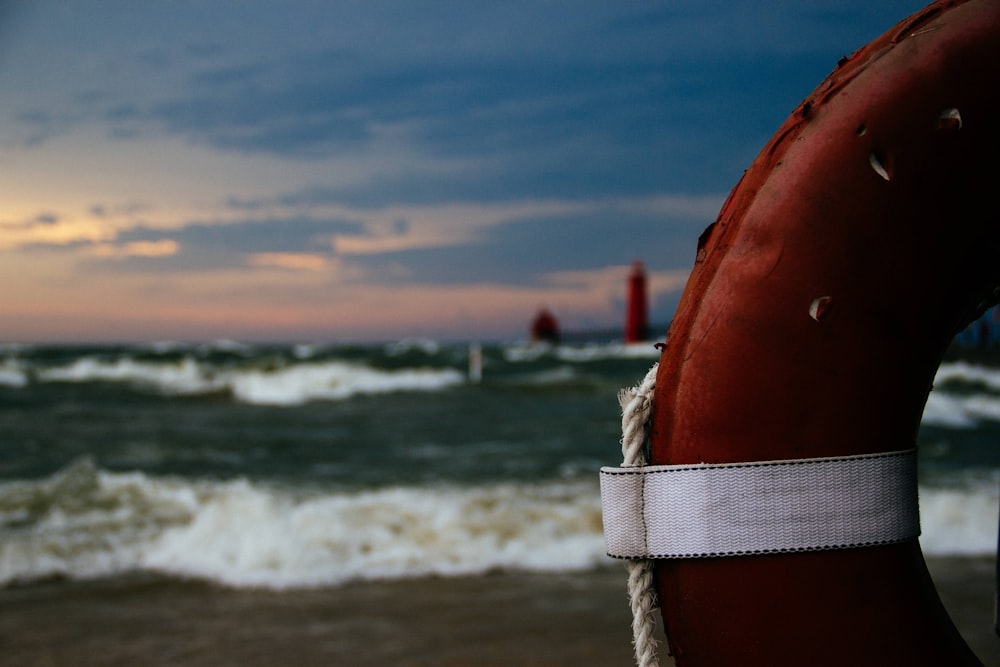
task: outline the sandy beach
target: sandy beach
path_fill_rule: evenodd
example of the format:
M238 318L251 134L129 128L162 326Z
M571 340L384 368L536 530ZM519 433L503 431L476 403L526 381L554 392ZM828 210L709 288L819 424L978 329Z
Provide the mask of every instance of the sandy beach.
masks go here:
M119 579L80 583L52 582L0 591L0 641L4 666L70 667L144 665L228 666L395 665L415 666L516 665L542 667L632 664L629 623L622 570L611 568L580 574L501 574L471 578L430 578L390 582L357 583L337 588L277 592L227 589L201 583L154 579ZM990 558L948 558L929 561L943 599L961 631L986 665L1000 666L1000 640L993 633L994 560Z

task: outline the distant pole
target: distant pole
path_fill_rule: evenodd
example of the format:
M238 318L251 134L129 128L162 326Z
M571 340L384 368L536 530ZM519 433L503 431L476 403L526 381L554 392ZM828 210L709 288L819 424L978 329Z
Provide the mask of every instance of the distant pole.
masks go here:
M628 285L624 337L625 343L632 343L645 341L649 339L649 331L647 301L646 276L642 262L637 260L633 262L631 272L628 279Z
M469 379L471 383L476 384L480 383L482 379L482 350L479 342L469 344Z

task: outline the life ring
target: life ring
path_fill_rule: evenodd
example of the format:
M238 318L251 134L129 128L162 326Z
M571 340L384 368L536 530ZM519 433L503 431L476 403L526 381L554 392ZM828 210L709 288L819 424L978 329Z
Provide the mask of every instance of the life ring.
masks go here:
M911 447L937 367L952 336L997 296L1000 283L1000 223L996 200L1000 179L1000 1L936 1L846 59L786 120L737 184L716 221L699 240L696 263L672 323L660 361L650 425L650 459L653 464L701 464L849 456ZM666 631L677 665L953 665L980 664L952 624L936 593L916 539L896 544L828 551L656 560L655 579Z

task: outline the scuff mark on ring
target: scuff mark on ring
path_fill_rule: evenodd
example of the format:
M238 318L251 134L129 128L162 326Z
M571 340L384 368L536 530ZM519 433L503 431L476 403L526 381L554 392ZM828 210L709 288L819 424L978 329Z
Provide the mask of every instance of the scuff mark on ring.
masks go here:
M812 319L819 322L820 320L828 310L832 301L832 296L822 296L814 299L809 306L809 314Z
M954 132L962 129L962 120L960 112L957 108L949 108L944 110L939 114L936 127L937 130L942 131Z
M874 151L869 154L869 163L873 170L887 182L891 180L891 177L889 172Z

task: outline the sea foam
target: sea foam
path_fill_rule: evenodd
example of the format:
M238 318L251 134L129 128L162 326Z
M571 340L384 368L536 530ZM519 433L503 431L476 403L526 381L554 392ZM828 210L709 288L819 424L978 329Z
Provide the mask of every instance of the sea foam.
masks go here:
M959 429L971 429L977 427L982 421L1000 421L1000 370L971 364L964 362L954 362L941 365L936 374L934 388L928 396L921 422L928 425ZM977 387L981 390L969 394L969 387ZM954 387L961 387L966 390L960 393L953 390Z
M354 580L483 574L494 570L573 571L609 565L603 541L599 494L595 480L525 484L497 483L474 486L404 486L363 490L303 489L245 480L199 481L103 471L85 459L45 480L0 483L0 585L56 577L87 579L138 571L205 580L233 587L295 588L335 585ZM923 547L929 555L981 555L995 552L998 500L997 485L986 480L959 488L922 488Z
M359 394L368 395L384 394L399 391L436 391L464 383L465 377L455 369L417 369L379 370L363 366L339 362L301 364L271 371L251 370L227 374L225 382L237 399L249 403L261 405L287 405L300 404L312 400L340 400Z
M998 520L1000 516L1000 482L991 475L976 479L972 479L961 485L944 487L938 486L920 488L920 511L922 528L921 545L926 554L938 556L968 556L997 554Z
M88 578L140 571L203 579L231 586L281 588L331 585L359 579L392 579L431 575L477 574L500 569L562 571L593 567L605 561L597 484L585 483L494 484L475 487L393 487L360 491L330 491L294 489L244 480L194 481L101 471L86 459L43 481L0 483L0 584L51 577Z
M464 382L464 375L454 368L403 368L386 370L340 361L313 361L267 367L255 366L222 366L187 356L176 360L142 360L126 357L109 360L93 357L80 358L67 365L38 370L36 374L38 382L65 383L110 382L125 383L169 395L198 395L227 391L238 401L260 405L295 405L314 400L339 400L358 395L384 394L399 391L438 391ZM0 383L4 380L0 367Z

